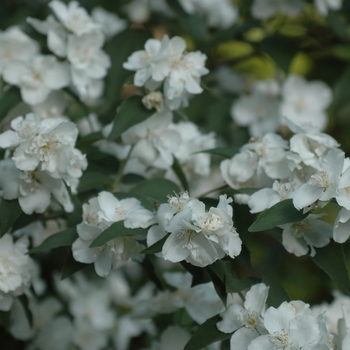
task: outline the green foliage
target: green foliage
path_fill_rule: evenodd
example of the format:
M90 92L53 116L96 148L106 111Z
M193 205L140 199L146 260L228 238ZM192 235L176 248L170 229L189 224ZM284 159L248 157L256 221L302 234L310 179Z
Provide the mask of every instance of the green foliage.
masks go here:
M139 96L132 96L122 102L114 120L113 128L108 136L108 140L114 140L118 138L122 133L134 125L142 122L151 116L156 111L146 109L142 102L142 98Z
M124 221L120 221L113 223L110 227L105 230L90 244L90 248L100 247L108 242L113 239L128 236L133 237L136 239L146 239L148 229L132 229L124 227Z
M269 292L267 300L267 304L270 306L277 308L285 301L289 302L291 300L290 299L287 293L283 287L279 282L272 278L266 275L264 275L262 279L262 282L269 286Z
M169 233L164 236L164 237L153 244L147 248L141 251L141 254L147 254L145 255L151 254L155 254L161 252L164 244L168 237L169 237L170 233Z
M232 333L226 333L220 332L217 328L216 324L221 321L221 316L217 315L208 320L198 327L198 328L189 341L186 345L184 350L200 350L209 345L213 343L227 339L231 337Z
M275 205L265 211L259 215L255 222L249 227L249 232L257 232L266 230L282 225L289 223L297 222L303 220L307 215L298 210L294 207L292 199L287 199L275 204Z
M316 249L316 255L312 259L314 262L316 264L328 274L340 290L345 294L350 295L350 283L349 274L346 265L345 261L345 257L343 245L331 241L328 245L322 248Z
M67 246L71 246L73 243L78 237L76 230L76 228L69 228L67 229L59 232L52 235L47 238L46 238L44 242L38 246L30 250L29 253L30 254L36 253L60 247Z
M0 237L9 232L9 231L16 221L20 216L22 212L21 208L18 202L18 200L12 200L10 201L2 199L0 201Z

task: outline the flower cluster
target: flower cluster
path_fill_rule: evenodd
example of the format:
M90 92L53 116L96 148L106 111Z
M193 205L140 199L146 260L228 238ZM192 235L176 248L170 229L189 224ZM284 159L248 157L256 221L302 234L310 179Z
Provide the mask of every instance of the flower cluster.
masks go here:
M69 212L74 209L66 185L70 187L72 192L76 193L77 186L83 170L88 166L85 156L75 147L78 131L74 123L57 118L51 118L40 121L36 115L32 113L22 117L15 118L11 123L12 130L8 130L0 135L0 147L4 148L11 152L11 157L0 162L1 179L0 183L3 189L3 197L10 200L17 197L23 211L28 214L35 212L40 213L44 212L49 205L51 195Z
M250 134L254 137L263 137L266 133L277 130L279 126L284 124L283 116L298 124L309 124L321 131L325 129L328 119L325 111L332 101L332 93L330 89L324 82L318 81L308 82L300 76L294 75L288 75L281 88L276 80L264 80L256 82L250 95L241 96L238 100L235 101L231 109L231 116L237 125L249 127Z
M200 84L200 80L201 76L207 74L208 70L203 66L207 56L198 51L186 53L186 41L178 36L169 39L168 35L163 37L162 41L155 39L150 39L145 43L145 50L135 51L122 66L126 69L136 71L134 79L134 84L141 87L144 86L148 89L153 91L162 86L166 104L172 110L188 105L188 97L192 94L200 94L203 90Z
M119 200L108 192L100 192L98 196L89 200L89 203L83 205L83 222L77 225L77 230L79 237L72 245L73 258L78 261L84 263L94 263L96 273L103 278L108 275L112 267L115 269L123 265L131 257L135 256L143 249L143 245L139 244L133 237L123 236L109 240L106 244L94 248L90 248L91 243L106 229L116 222L123 221L126 228L146 228L155 222L153 215L149 210L145 209L137 199L133 198L127 198Z
M164 244L162 251L162 257L166 260L174 262L185 261L197 266L204 267L222 258L226 254L233 258L239 255L241 251L241 239L233 226L232 215L233 211L230 205L232 198L229 198L225 195L220 196L220 200L217 207L212 207L206 212L205 204L196 198L191 198L186 192L178 196L169 197L168 202L160 205L157 213L158 225L152 226L149 231L147 239L149 245L162 238L168 233L170 233Z
M244 305L234 303L229 306L225 312L221 314L222 321L217 324L218 329L225 333L233 333L231 339L231 349L248 350L289 349L329 349L334 348L333 339L333 335L329 334L322 313L316 316L313 315L309 305L299 300L287 302L283 302L278 308L271 307L267 308L266 304L269 288L263 283L253 285L246 295Z

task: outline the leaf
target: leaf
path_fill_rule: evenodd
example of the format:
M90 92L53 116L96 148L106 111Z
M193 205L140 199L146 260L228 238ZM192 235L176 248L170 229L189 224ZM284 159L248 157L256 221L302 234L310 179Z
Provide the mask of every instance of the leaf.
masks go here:
M139 197L153 198L162 203L167 202L167 196L176 193L180 192L179 186L169 180L162 178L154 179L146 180L140 183L130 190L129 193L137 195Z
M105 244L109 241L113 239L128 236L132 236L136 238L146 239L148 229L144 228L140 228L136 229L126 228L124 225L124 221L120 221L113 223L110 227L105 230L91 243L89 247L92 248L99 247Z
M188 35L193 39L200 42L205 40L205 39L208 35L208 29L202 18L197 14L192 14L194 15L186 16L180 19L179 24L181 30Z
M0 204L0 237L9 232L10 228L11 228L22 213L22 210L18 202L18 200L13 200L9 201L7 200L1 199Z
M76 144L76 147L80 149L100 140L104 138L101 132L99 130L98 132L94 132L87 135L79 139Z
M237 279L234 275L231 261L227 261L225 265L225 279L226 293L236 293L249 288L252 286L253 282L249 279Z
M342 73L340 77L336 82L335 86L334 87L334 93L333 106L337 112L344 106L348 104L349 100L347 92L350 88L350 66L348 66Z
M185 270L189 272L192 276L193 277L191 287L193 287L200 284L211 282L211 278L203 268L195 266L185 261L181 261L180 263Z
M85 172L81 178L80 179L78 187L78 193L79 193L91 190L97 190L109 188L112 184L113 181L107 176L104 174L100 172Z
M294 207L292 199L286 199L276 204L259 215L255 222L248 228L249 232L257 232L267 230L275 227L281 225L289 223L297 222L303 220L307 215L298 210Z
M18 297L18 299L20 302L22 306L26 317L31 328L32 326L33 328L33 315L30 309L29 308L29 302L28 297L24 294L22 294L22 295Z
M156 242L147 248L141 251L140 254L147 254L145 255L151 254L155 254L161 252L164 244L168 237L169 237L170 233L169 233L161 239Z
M232 333L226 333L220 332L217 328L216 324L221 321L221 316L217 315L208 320L198 327L198 328L185 346L184 350L200 350L211 344L215 342L220 341L227 339L231 337Z
M82 269L87 267L91 265L89 264L80 263L73 258L72 254L70 254L67 260L63 266L61 272L60 276L60 280L63 280L71 276Z
M278 36L268 37L260 43L263 49L276 63L284 72L288 72L292 60L299 49L297 41L294 39L289 37L277 35Z
M14 87L11 87L6 91L1 94L0 99L0 122L5 118L10 110L22 101L20 94L19 89Z
M73 243L78 237L76 230L76 228L70 228L65 230L64 230L50 236L40 245L30 250L29 253L30 254L52 249L59 247L66 246L71 246Z
M143 105L142 101L142 97L138 96L133 96L123 101L117 114L114 120L113 128L108 136L108 140L114 140L118 138L122 133L134 125L142 122L151 116L154 112L153 110L149 110Z
M343 245L331 241L328 245L322 248L316 249L316 255L311 258L314 262L317 265L327 273L343 293L350 295L350 285L349 274L346 266Z
M231 158L236 154L238 153L239 149L238 147L233 147L235 148L217 148L205 150L198 152L195 153L207 153L220 156L227 158Z
M174 155L173 157L174 161L172 167L172 168L180 181L182 186L183 187L185 191L189 191L189 188L187 180L185 175L176 157Z
M272 278L268 276L264 275L262 279L262 282L269 286L269 292L267 300L267 304L276 308L277 308L285 301L289 302L291 300L290 299L287 293L283 287L279 282Z
M348 31L348 25L347 23L337 12L333 11L329 11L328 13L327 20L329 25L338 38L344 42L350 43L350 39Z
M106 48L106 52L111 59L112 66L109 70L106 79L106 86L105 90L106 94L106 109L101 116L107 123L113 120L113 116L115 116L115 112L121 101L121 92L124 84L127 77L132 75L134 73L123 68L123 63L127 61L128 57L134 52L138 50L144 49L144 43L151 37L147 32L128 29L120 33L110 40L108 42Z
M209 275L212 281L216 291L218 295L222 301L225 306L227 297L226 289L224 281L225 275L225 267L222 261L218 260L212 264L207 266L204 268L205 272Z

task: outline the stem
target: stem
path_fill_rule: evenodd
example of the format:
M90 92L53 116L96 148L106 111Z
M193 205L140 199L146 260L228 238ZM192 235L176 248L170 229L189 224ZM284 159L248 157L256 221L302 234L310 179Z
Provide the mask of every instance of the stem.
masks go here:
M245 300L245 297L241 291L237 293L239 295L243 302L245 302L246 298Z
M113 192L119 187L123 174L123 172L128 161L130 159L131 153L134 147L134 145L132 145L130 149L126 158L121 162L119 170L116 178L112 186L111 187L111 192Z
M204 193L199 196L198 197L198 198L202 198L208 194L212 193L213 192L224 190L230 187L228 185L224 185L222 186L221 186L217 188L210 190Z

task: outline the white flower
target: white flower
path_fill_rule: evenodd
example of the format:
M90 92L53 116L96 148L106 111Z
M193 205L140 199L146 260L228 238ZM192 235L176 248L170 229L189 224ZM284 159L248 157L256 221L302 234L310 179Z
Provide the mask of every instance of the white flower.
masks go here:
M303 11L304 4L304 0L255 0L253 4L251 9L253 17L260 19L267 19L272 17L279 12L291 16L296 16Z
M55 0L49 3L49 7L51 8L55 15L62 23L67 29L75 33L80 34L86 31L96 27L96 25L83 7L81 7L77 1L72 1L67 5L61 1Z
M341 9L343 0L314 0L315 6L319 13L324 16L327 16L329 9L332 10L339 10Z
M311 214L308 217L301 221L296 223L282 225L280 226L283 230L282 237L282 242L287 251L298 256L306 255L310 249L310 255L313 256L316 254L314 247L319 248L326 246L329 242L333 235L332 226L328 223L318 219L323 216Z
M154 223L153 214L149 211L143 208L138 200L134 198L128 198L119 200L110 193L106 192L100 192L97 198L90 199L88 204L83 204L83 222L76 226L79 237L73 244L72 249L74 259L83 263L94 263L96 273L102 277L107 276L112 268L115 269L123 265L131 257L137 254L142 250L143 246L132 237L127 236L113 239L101 246L96 248L90 248L90 244L107 228L114 222L124 221L125 227L132 228L147 227Z
M289 75L283 86L283 98L281 110L282 115L299 124L307 123L312 125L320 131L325 129L328 119L325 111L332 101L332 91L323 81L317 81L307 82L304 78L294 75Z
M34 56L39 53L39 45L25 34L17 27L10 27L5 31L0 33L0 75L2 74L6 67L9 62L16 61L21 61L25 62L29 60Z
M127 21L119 18L118 16L114 14L107 11L101 7L97 6L92 10L91 14L94 21L100 25L104 33L108 38L112 37L125 29L127 25Z
M142 98L142 102L147 109L150 109L155 108L157 112L161 112L163 110L164 106L164 102L162 93L158 91L156 91L148 94Z
M277 82L272 80L266 80L257 82L251 95L247 96L242 96L233 103L231 110L231 116L238 125L244 126L248 126L251 136L256 137L263 137L267 132L276 131L280 121L280 102L277 95L279 88Z
M153 342L149 350L166 350L170 349L173 350L182 350L185 346L191 336L187 331L177 326L170 326L161 334L159 343Z
M68 66L66 63L57 61L56 57L49 55L36 55L26 62L22 61L13 61L8 64L3 74L3 79L9 83L20 87L22 99L27 103L31 105L37 104L43 102L48 96L51 91L60 89L69 85L70 81L70 76Z
M350 235L350 210L345 209L347 208L342 208L339 212L334 222L333 231L333 238L335 242L339 243L343 243L348 240L348 239Z
M27 22L33 26L35 30L42 34L47 35L47 44L49 49L56 55L60 57L66 57L67 51L67 33L63 25L59 22L52 16L50 14L45 21L41 21L37 19L31 17L27 18Z
M308 181L296 190L293 200L294 206L298 209L304 208L314 203L319 200L322 201L327 201L336 196L341 173L343 168L344 158L344 153L339 150L335 149L329 151L327 155L321 160L321 170L316 172Z
M245 297L244 306L234 303L229 305L226 311L220 314L223 320L217 323L217 327L221 332L228 333L236 332L231 337L231 349L246 350L250 343L261 334L266 332L263 324L263 320L269 288L263 283L254 285L247 293Z
M289 302L291 303L284 302L277 308L270 307L265 313L264 318L264 326L269 334L259 336L253 340L247 349L250 350L264 350L281 349L285 350L304 349L315 349L320 339L320 333L318 320L314 317L310 315L310 312L306 305L301 302Z
M32 277L33 265L34 264L28 254L27 256L29 242L27 237L22 237L14 243L11 234L5 234L0 240L0 293L1 297L0 302L0 309L4 311L8 311L12 304L12 296L18 296L24 293L30 286Z

